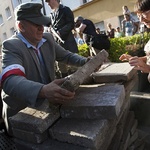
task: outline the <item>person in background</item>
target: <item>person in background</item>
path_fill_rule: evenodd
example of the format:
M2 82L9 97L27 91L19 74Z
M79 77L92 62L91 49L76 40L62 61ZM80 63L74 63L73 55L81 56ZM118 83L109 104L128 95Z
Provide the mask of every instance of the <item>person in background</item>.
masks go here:
M136 33L138 29L138 25L130 19L130 15L129 14L125 14L124 17L124 18L121 23L122 28L123 32L125 35L126 36L132 36Z
M120 27L117 27L115 33L115 38L124 37L124 33L121 31Z
M149 83L150 81L150 39L145 46L144 49L146 56L141 57L128 55L126 54L122 54L119 59L123 61L129 61L129 64L132 66L134 66L134 69L139 70L144 73L148 73L149 74L148 77ZM138 0L136 3L135 8L137 15L141 23L142 23L148 28L150 28L150 0Z
M115 29L111 27L113 26L109 23L107 25L107 36L110 38L114 38L115 33Z
M50 16L51 22L50 29L56 40L63 48L70 51L74 53L78 53L78 50L76 42L72 33L72 31L74 28L74 17L73 13L70 8L61 4L60 5L60 0L45 0L51 8L52 10L51 14L50 12ZM66 77L68 74L68 66L63 63L58 62L58 64L62 77ZM64 41L64 43L60 41L56 34Z
M76 31L80 34L83 34L83 39L86 44L89 45L90 43L91 36L95 36L97 35L96 30L94 23L90 20L89 19L85 19L81 16L79 16L74 19Z
M9 117L14 115L24 108L28 106L38 106L46 99L48 99L50 103L57 104L62 104L70 101L74 96L76 92L71 92L65 89L61 88L61 84L66 80L65 78L61 79L55 79L55 62L56 60L66 64L78 66L82 66L87 62L87 58L83 57L71 52L66 50L58 44L55 41L51 33L44 33L44 26L48 25L50 20L49 17L44 16L41 12L42 6L40 3L33 3L24 3L20 5L15 9L15 13L16 25L18 30L17 34L6 40L2 44L2 72L1 77L2 95L1 93L3 104L3 118L7 129L9 134L11 135L11 128L8 119Z
M136 20L133 18L133 16L127 6L122 6L123 15L127 14L130 15L131 20L134 21Z
M96 33L96 29L94 24L91 20L87 19L85 19L81 16L77 16L75 19L75 26L76 30L80 35L82 32L83 36L83 39L86 44L90 47L90 54L91 56L95 55L100 52L99 51L103 49L108 50L110 47L110 42L107 36L103 34L102 36L102 34L98 34Z
M77 44L77 45L81 45L85 43L84 42L82 38L80 36L76 31L73 31L73 33L75 40Z
M96 32L97 34L101 34L100 28L96 28Z

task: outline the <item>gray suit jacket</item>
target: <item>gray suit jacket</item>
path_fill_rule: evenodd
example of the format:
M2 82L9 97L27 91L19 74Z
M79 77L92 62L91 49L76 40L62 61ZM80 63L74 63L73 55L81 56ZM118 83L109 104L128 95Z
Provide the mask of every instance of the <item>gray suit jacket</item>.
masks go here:
M15 114L20 110L24 108L29 105L35 105L37 100L38 94L43 85L41 81L40 71L40 67L35 54L32 48L27 48L25 44L19 39L17 35L16 35L3 42L2 47L2 56L3 54L2 63L2 69L3 69L10 65L14 64L18 64L22 66L25 70L25 73L26 77L14 75L12 75L6 78L3 83L2 88L2 99L4 103L3 111L3 115L6 117L7 116L11 116ZM40 49L44 59L45 65L49 79L49 83L50 82L55 79L55 69L54 71L55 60L63 62L72 65L81 66L85 64L86 58L84 58L78 55L65 50L60 46L56 43L54 39L50 33L44 33L43 39L44 38L48 40L42 45Z

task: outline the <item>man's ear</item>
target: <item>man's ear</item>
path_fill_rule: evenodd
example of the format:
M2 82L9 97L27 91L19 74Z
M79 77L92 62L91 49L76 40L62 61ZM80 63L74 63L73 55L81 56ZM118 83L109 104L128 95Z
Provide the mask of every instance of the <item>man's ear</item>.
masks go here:
M18 25L20 31L23 32L25 32L24 26L20 21Z

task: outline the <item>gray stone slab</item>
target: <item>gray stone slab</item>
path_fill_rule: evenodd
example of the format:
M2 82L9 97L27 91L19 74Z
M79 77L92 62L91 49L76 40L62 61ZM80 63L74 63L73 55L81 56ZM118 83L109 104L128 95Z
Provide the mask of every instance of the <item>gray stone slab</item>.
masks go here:
M92 74L94 79L94 82L97 83L111 83L123 81L127 81L131 79L134 74L136 74L137 71L133 69L134 68L130 66L128 62L124 63L117 63L105 64L104 63L105 67L101 66L103 67L103 70L101 70Z
M12 117L11 116L10 121L12 128L16 129L20 129L26 131L30 131L36 133L42 133L48 129L60 116L59 110L59 106L50 105L48 101L46 99L43 104L39 107L34 108L28 107L22 110L18 113Z
M81 119L82 120L76 119L60 119L53 127L49 129L50 136L54 139L56 139L59 141L71 143L75 145L79 145L85 147L92 148L96 150L99 150L102 146L103 148L105 142L107 137L107 141L111 141L112 136L113 138L114 132L111 131L114 129L115 129L115 125L114 121L102 120L91 120L85 119L87 120Z
M47 129L44 133L38 134L35 133L30 131L26 131L18 129L13 128L13 135L14 137L22 140L26 142L29 142L37 144L38 142L38 144L44 142L47 138L48 140L48 133Z
M58 140L49 139L40 144L35 144L28 142L23 141L18 139L14 139L16 145L18 150L92 150L94 149L79 146L67 143L56 141Z
M123 102L125 98L125 93L124 86L122 85L115 84L111 85L107 85L99 84L97 85L83 85L76 91L76 95L73 101L63 105L62 106L60 110L61 116L63 118L74 118L93 119L112 119L117 117L120 113Z

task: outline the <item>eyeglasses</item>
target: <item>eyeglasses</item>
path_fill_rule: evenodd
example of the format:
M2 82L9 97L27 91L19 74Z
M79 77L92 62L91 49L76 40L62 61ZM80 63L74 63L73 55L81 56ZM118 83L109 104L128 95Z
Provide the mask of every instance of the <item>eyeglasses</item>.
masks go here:
M142 13L138 13L137 16L140 18L147 18L149 13L150 13L150 10L147 11Z

